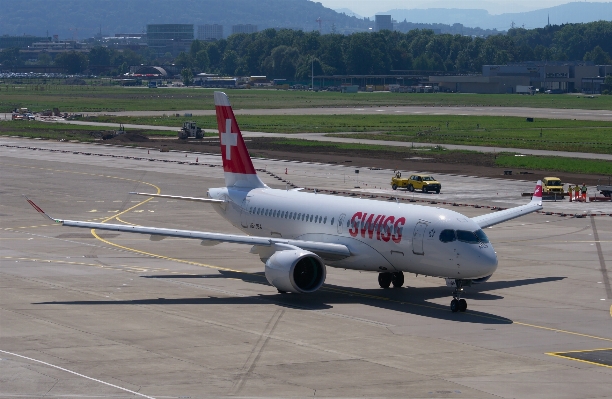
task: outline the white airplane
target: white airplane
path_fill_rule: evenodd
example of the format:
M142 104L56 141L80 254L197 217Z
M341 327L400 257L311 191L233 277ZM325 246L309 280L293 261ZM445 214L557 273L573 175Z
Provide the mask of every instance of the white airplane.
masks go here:
M213 245L224 242L252 245L251 253L257 253L265 264L265 277L281 293L312 293L322 286L326 277L326 266L348 269L377 272L379 285L383 288L400 287L404 284L404 272L445 278L447 285L454 288L450 310L464 312L468 304L461 297L464 286L486 282L497 268L498 262L495 251L482 229L542 209L542 188L538 180L531 202L525 205L471 218L451 210L412 204L396 203L303 192L298 189L287 190L270 188L260 180L254 168L227 96L223 91L214 93L226 187L208 189L208 198L200 198L140 193L133 194L209 203L221 215L247 235L228 234L55 219L47 215L28 198L28 201L36 210L52 220L65 226L146 234L157 240L167 237L178 237L202 240L202 245Z

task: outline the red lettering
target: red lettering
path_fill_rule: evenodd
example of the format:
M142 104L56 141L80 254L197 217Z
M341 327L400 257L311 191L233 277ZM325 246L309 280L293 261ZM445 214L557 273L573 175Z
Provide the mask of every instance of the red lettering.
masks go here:
M380 217L376 231L377 231L377 240L381 241L381 231L383 223L383 220L385 220L385 215L381 215Z
M361 227L361 236L365 238L365 234L369 227L368 226L372 223L374 215L372 213L366 221L366 217L367 213L366 212L363 216Z
M398 243L400 243L402 239L402 229L406 222L406 220L403 216L395 221L394 228L395 232L392 238L393 242Z
M368 221L368 226L367 230L369 238L372 239L373 237L374 232L376 231L376 227L382 217L382 215L378 215L374 220L372 224L372 222L370 222L370 220L372 217L372 215Z
M362 212L357 212L352 216L351 223L350 221L351 226L349 230L349 234L353 237L356 237L359 231L359 229L358 224L362 217Z
M388 242L390 240L391 236L391 227L395 221L395 217L393 216L389 216L384 222L382 228L383 230L381 234L381 238L384 242Z

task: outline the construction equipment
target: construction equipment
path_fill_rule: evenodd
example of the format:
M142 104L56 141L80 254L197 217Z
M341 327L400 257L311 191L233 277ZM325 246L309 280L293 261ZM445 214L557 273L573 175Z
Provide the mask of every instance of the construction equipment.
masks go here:
M197 127L196 122L191 121L183 122L183 127L178 132L178 139L188 139L190 138L201 139L205 136L201 128Z
M612 195L612 185L609 177L608 179L608 183L606 184L600 184L600 178L598 181L598 185L596 186L596 190L600 192L604 197L606 197L610 198Z

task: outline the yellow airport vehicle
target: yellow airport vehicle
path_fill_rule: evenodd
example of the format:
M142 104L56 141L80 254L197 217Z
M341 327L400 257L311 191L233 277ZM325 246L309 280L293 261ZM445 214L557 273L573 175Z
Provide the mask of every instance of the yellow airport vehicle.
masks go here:
M555 177L544 177L542 180L542 187L543 195L550 194L563 194L564 192L563 184L559 178Z
M441 185L436 179L429 175L423 174L414 174L407 178L402 178L401 173L397 171L395 175L391 181L391 185L393 190L397 190L397 188L405 188L409 191L420 190L425 193L430 192L440 193Z

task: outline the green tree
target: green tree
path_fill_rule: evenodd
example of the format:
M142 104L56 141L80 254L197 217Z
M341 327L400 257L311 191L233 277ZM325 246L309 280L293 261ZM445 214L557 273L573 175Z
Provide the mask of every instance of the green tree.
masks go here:
M607 75L604 81L604 84L612 86L612 75Z
M606 52L598 45L591 52L587 52L584 56L584 61L591 61L595 63L595 65L605 65L610 63L610 55Z
M204 71L208 69L210 64L207 51L205 49L201 49L203 50L198 51L195 57L194 62L195 66L201 70Z
M19 48L8 48L0 51L0 64L6 67L13 67L23 65L23 62L20 57L19 52Z
M98 46L91 49L88 56L90 65L101 66L107 66L111 65L111 58L112 54L111 50L105 47Z
M181 71L182 81L185 86L189 86L194 83L193 82L193 73L191 69L189 68L183 68Z
M41 65L51 65L52 61L53 62L52 58L49 54L45 52L41 52L38 56L38 64Z
M192 41L189 53L191 57L195 59L197 53L203 50L205 50L205 45L202 41L195 39L197 40Z
M88 67L89 61L86 55L82 53L74 51L64 52L56 56L55 63L66 70L69 74L81 73L85 71Z
M182 69L185 68L191 68L193 65L193 61L192 57L188 54L184 52L180 52L178 56L176 58L174 62L178 67Z
M229 75L234 75L238 66L239 62L239 58L237 53L233 50L229 50L224 53L222 60L221 70L224 74Z

